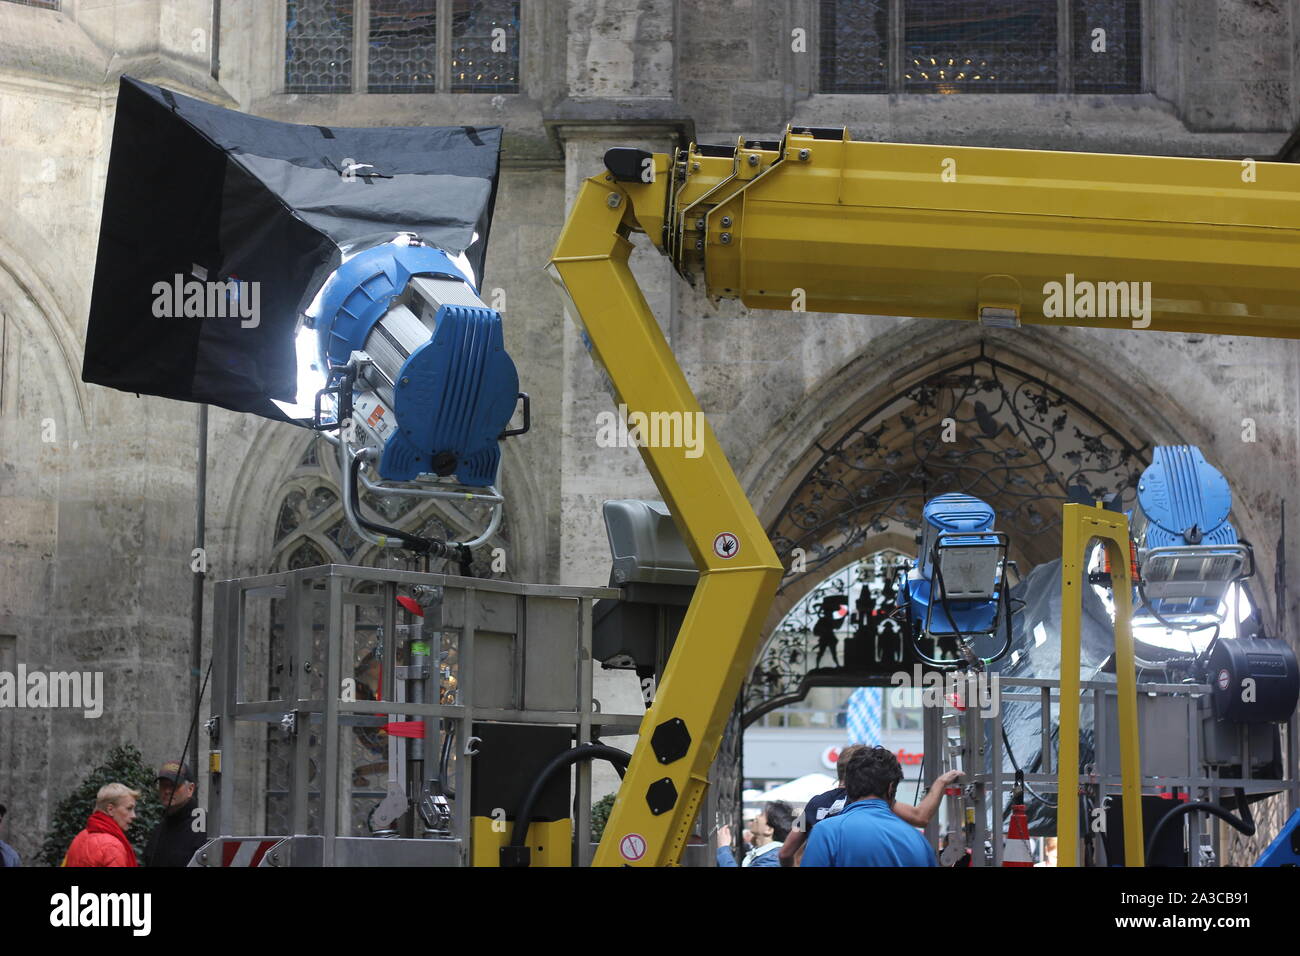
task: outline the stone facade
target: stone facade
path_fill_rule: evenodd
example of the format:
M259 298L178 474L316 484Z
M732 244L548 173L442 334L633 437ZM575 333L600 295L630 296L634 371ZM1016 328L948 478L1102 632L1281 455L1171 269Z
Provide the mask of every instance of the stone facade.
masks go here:
M0 802L9 805L8 840L29 860L39 845L53 804L114 744L134 741L153 762L178 754L189 718L189 604L195 468L195 407L81 384L80 365L118 77L123 73L275 120L326 125L500 124L506 129L502 177L484 286L506 291L507 343L533 402L533 432L507 444L502 485L511 501L510 578L555 583L604 584L609 566L599 503L609 497L654 496L653 485L633 452L596 448L596 414L613 405L543 269L580 180L600 170L603 149L618 144L666 150L681 137L732 144L738 135L778 135L788 122L848 126L859 139L1266 159L1279 153L1300 118L1300 7L1292 0L1210 0L1195 4L1149 4L1145 93L1125 95L1013 94L818 94L814 0L523 0L519 94L285 94L283 89L284 3L223 0L214 32L212 0L64 0L60 12L0 0L0 445L0 669L103 670L107 705L96 721L68 711L0 711ZM1255 543L1263 582L1270 582L1279 559L1300 568L1300 540L1290 534L1284 556L1277 553L1277 514L1294 489L1300 356L1293 342L1076 329L992 332L967 323L836 315L767 313L707 301L676 278L642 238L634 270L760 517L774 519L820 443L941 360L985 346L1100 410L1142 443L1197 443L1234 485L1238 526ZM307 434L288 425L211 410L207 522L210 581L267 570L281 484L306 448ZM617 672L597 676L604 709L633 709L640 699L634 679ZM1284 615L1288 635L1300 633L1294 587ZM1242 444L1242 419L1255 419L1258 441ZM812 36L807 52L792 50L793 29ZM597 773L596 794L614 788L613 776Z

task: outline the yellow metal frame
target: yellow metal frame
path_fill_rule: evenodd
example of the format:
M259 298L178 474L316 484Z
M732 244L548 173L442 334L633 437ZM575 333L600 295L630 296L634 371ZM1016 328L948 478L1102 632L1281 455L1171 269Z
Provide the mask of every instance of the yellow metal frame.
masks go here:
M593 861L596 865L677 865L707 785L707 778L733 704L758 649L760 629L784 570L712 431L705 422L702 454L692 459L680 448L642 446L639 451L700 571L696 588ZM571 299L573 317L586 329L594 359L605 369L620 401L632 412L703 414L628 266L632 245L624 233L638 224L633 201L663 210L663 176L651 185L616 183L603 176L585 181L551 260L551 271ZM651 746L655 727L679 720L690 740L683 753L664 763ZM647 800L652 785L663 791L677 794L671 809L655 814ZM719 535L730 535L739 545L728 558L714 551Z
M1061 587L1062 598L1057 832L1058 838L1057 866L1070 867L1078 866L1081 620L1087 549L1095 539L1103 542L1109 562L1115 609L1114 618L1122 804L1124 823L1125 866L1144 867L1144 849L1141 805L1140 752L1134 646L1131 625L1131 601L1132 575L1128 521L1124 514L1080 504L1063 504Z

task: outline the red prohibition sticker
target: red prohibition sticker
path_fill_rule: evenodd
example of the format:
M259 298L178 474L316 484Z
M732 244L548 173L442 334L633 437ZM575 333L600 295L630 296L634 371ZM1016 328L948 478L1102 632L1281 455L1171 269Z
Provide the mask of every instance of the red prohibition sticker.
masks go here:
M1229 672L1225 669L1221 669L1217 677L1217 683L1220 690L1226 691L1229 687L1230 679Z
M645 856L647 846L645 838L637 833L629 833L622 838L619 847L621 856L625 859L634 862L638 861Z
M731 559L738 553L740 545L739 538L732 532L722 532L717 535L713 542L713 550L718 557L725 559Z

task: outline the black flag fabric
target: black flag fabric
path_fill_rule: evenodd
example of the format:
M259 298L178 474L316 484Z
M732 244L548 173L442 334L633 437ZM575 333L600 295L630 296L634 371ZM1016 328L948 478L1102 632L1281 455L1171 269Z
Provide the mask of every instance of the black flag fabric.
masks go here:
M327 277L347 253L410 231L468 266L475 284L480 284L499 174L501 127L418 127L340 128L285 124L225 109L123 76L120 85L103 208L82 375L83 380L126 391L210 404L291 421L272 401L294 402L297 386L296 325Z

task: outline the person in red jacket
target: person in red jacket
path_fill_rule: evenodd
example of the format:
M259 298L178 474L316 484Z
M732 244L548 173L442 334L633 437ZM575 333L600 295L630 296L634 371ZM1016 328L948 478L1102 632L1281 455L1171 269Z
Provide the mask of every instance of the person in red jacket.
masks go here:
M98 791L95 810L88 819L86 826L73 840L65 857L64 865L70 867L138 867L135 852L126 836L126 832L135 817L136 802L141 794L120 783L109 783Z

